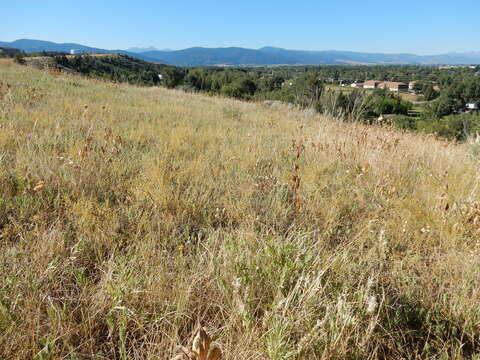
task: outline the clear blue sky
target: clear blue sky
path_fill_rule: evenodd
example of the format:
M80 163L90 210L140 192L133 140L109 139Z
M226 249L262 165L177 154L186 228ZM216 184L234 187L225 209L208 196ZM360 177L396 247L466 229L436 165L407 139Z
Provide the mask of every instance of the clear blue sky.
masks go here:
M0 41L10 41L22 38L38 39L59 42L74 42L107 49L120 49L136 46L179 49L194 46L212 47L233 46L256 48L268 45L293 49L330 50L334 49L373 52L410 52L420 54L433 54L455 51L480 51L480 0L404 0L400 1L382 0L251 0L222 1L206 0L77 0L3 0L1 5Z

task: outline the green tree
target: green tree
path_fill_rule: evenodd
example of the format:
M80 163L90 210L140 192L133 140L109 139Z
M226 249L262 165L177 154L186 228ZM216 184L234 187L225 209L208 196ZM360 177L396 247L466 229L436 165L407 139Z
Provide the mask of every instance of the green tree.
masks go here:
M425 101L429 101L433 100L439 96L438 92L434 90L434 87L430 84L428 84L423 87L424 99Z
M179 69L175 67L167 67L163 70L162 74L164 79L164 83L167 88L174 88L181 84L183 80L184 75L182 71Z
M186 83L194 89L198 91L210 91L212 87L212 76L207 70L199 68L194 69L190 70L185 78Z
M24 54L22 53L17 53L14 58L14 61L19 64L23 64L22 65L26 63L24 56Z
M240 78L231 83L226 85L222 87L222 93L227 96L231 97L240 98L248 98L254 94L257 88L256 84L251 79L247 78Z
M58 55L54 57L54 60L57 65L66 66L66 68L69 64L69 61L67 57L64 55Z
M323 88L323 83L319 76L318 72L312 72L307 75L306 82L307 97L309 101L313 104L319 101L320 97L322 94L324 87Z

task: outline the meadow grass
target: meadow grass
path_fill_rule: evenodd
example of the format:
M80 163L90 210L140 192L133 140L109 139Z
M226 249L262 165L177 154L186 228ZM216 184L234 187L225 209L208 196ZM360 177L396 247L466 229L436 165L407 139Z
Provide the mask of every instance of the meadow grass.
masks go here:
M0 342L0 359L168 359L174 356L176 345L188 343L198 321L218 336L225 359L479 359L480 287L480 179L478 161L470 156L467 147L393 129L339 122L281 106L274 107L159 88L135 87L54 74L4 61L0 62Z

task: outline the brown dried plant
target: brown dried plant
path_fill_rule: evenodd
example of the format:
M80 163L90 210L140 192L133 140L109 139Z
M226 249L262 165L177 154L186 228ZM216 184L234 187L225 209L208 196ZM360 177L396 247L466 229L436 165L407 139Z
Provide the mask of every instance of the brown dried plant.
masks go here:
M25 104L26 106L31 108L37 105L41 102L44 97L44 95L37 88L33 87L27 87L26 92L25 90L26 95L26 99Z
M295 157L294 166L292 172L290 188L291 188L293 205L294 211L296 213L300 212L301 202L299 192L301 182L300 169L299 163L301 156L305 150L305 147L302 140L298 141L293 140L292 145L292 150L294 151Z
M39 181L34 185L33 190L34 192L38 192L44 189L45 185L45 182L43 181Z
M198 330L194 339L192 343L191 350L181 345L177 347L177 354L172 360L222 360L222 352L218 344L214 343L215 339L209 336L203 327L199 325Z
M13 105L13 100L11 88L11 85L7 83L1 82L0 83L0 112L3 113L10 111Z

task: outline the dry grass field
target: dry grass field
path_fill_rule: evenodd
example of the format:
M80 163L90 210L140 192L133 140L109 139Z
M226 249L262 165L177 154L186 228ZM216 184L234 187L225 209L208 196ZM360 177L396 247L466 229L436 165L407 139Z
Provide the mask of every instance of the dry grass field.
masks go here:
M174 357L177 344L188 345L199 320L217 340L226 359L480 359L480 175L478 162L469 155L468 147L386 128L343 123L280 106L272 107L157 88L144 88L108 83L49 73L4 61L0 63L0 359L168 359Z

